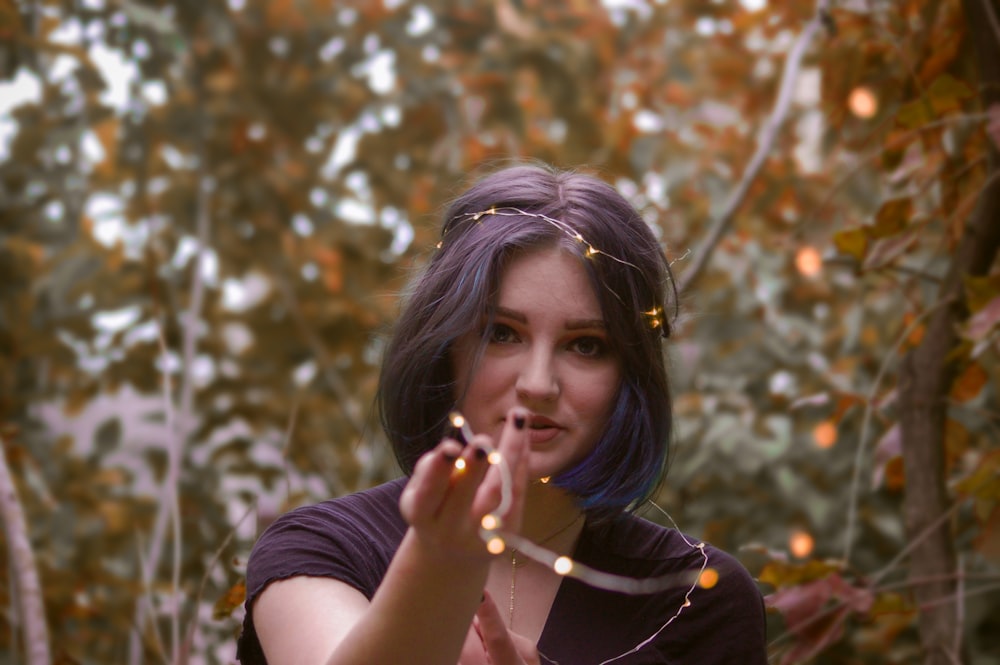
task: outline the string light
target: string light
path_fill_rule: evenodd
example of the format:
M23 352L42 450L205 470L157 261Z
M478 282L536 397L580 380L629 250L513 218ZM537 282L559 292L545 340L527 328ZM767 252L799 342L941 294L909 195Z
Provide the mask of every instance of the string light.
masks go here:
M679 617L683 610L692 605L691 596L698 588L709 590L719 582L719 573L710 566L705 542L692 543L682 532L669 514L652 501L647 502L669 519L676 531L686 544L701 555L702 561L699 569L646 578L636 578L604 572L575 561L571 557L557 554L517 534L499 531L502 524L501 517L510 508L512 480L509 467L498 450L491 449L488 458L496 458L495 464L501 472L501 502L495 512L486 514L481 520L480 536L490 554L499 555L509 547L564 577L571 577L596 588L632 595L647 595L687 585L683 601L674 613L657 630L628 650L597 665L607 665L637 652L649 644ZM453 425L463 430L463 435L471 439L472 433L465 419L457 410L448 415ZM550 663L559 664L539 652L539 656ZM551 478L547 476L539 479L540 483L548 483ZM459 462L465 462L460 458L456 462L456 469Z
M468 423L462 414L456 411L452 411L448 417L453 426L460 431L465 440L465 443L469 443L474 435Z
M501 538L496 536L487 541L486 546L489 553L496 555L501 554L506 548L505 541Z
M602 251L591 244L575 229L563 221L553 218L541 213L530 212L513 206L507 206L499 208L493 206L486 210L473 213L464 213L463 218L470 218L479 225L484 216L529 217L542 220L585 247L582 253L585 258L592 259L599 254L611 260L641 272L640 268L633 263ZM659 328L664 336L669 334L660 315L663 310L659 307L654 307L652 311L658 313L654 315L647 314L650 318L650 326L655 330ZM442 249L445 238L451 230L451 225L445 227L442 238L436 245L437 249ZM605 285L617 299L622 300L621 296ZM685 258L689 251L681 259Z
M460 457L455 460L454 465L455 469L459 472L463 472L466 468L466 461Z
M513 206L507 206L499 208L494 206L486 210L474 213L466 213L464 216L480 224L481 218L486 215L514 217L523 216L535 218L544 221L565 234L572 239L587 246L583 254L588 258L592 258L598 254L605 256L612 260L635 269L640 270L635 264L602 251L587 242L580 233L564 222L541 213L530 212Z

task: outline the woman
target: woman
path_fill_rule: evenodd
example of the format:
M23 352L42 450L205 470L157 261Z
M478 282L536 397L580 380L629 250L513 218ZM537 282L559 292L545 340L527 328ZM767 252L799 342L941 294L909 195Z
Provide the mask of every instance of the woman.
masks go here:
M383 663L493 665L636 663L766 663L763 602L753 580L732 556L630 514L650 497L663 474L671 430L670 398L662 342L668 335L670 276L666 259L646 223L612 187L589 175L518 165L486 176L455 201L447 212L440 244L407 298L383 363L378 400L383 424L406 477L350 496L291 511L268 529L255 546L248 565L247 613L238 653L244 665ZM561 575L549 564L557 556L563 572L597 570L619 576L604 584ZM475 434L467 443L447 420L457 408ZM624 577L648 581L649 588L631 589ZM509 543L536 553L531 559Z

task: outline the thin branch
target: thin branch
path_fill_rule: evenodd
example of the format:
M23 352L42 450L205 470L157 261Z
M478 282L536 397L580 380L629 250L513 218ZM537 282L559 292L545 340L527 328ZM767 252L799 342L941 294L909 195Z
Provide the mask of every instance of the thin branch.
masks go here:
M44 607L44 598L25 517L6 458L4 441L0 437L0 518L7 534L8 550L15 574L12 586L17 588L17 597L20 602L20 610L23 622L23 629L28 665L50 665L51 660L48 631Z
M683 296L700 276L719 242L731 225L750 188L763 166L766 158L771 151L785 121L792 98L795 84L806 52L817 33L824 29L823 19L829 0L818 0L816 12L796 41L787 57L776 101L771 114L764 124L759 136L756 150L746 168L741 179L729 197L720 215L712 224L705 240L695 253L690 266L684 271L678 283L678 295Z
M143 585L148 592L157 573L162 555L168 526L172 526L174 534L172 573L171 577L174 600L171 616L171 653L177 655L181 646L179 573L182 553L179 520L179 489L185 445L193 416L193 404L195 391L193 365L197 347L198 323L203 304L205 289L202 265L210 235L210 186L207 168L207 156L203 149L200 161L196 215L196 227L198 251L193 260L190 296L182 327L182 378L180 390L180 405L175 413L172 387L169 380L168 367L164 366L164 403L165 423L168 434L167 450L168 458L167 473L162 486L158 510L154 522ZM140 642L134 638L130 645L130 665L139 665L141 659ZM141 629L144 623L142 603L136 605L136 625ZM160 327L161 353L166 363L168 352Z
M898 338L892 349L885 357L869 391L853 463L852 479L850 487L847 525L845 531L845 545L843 559L844 565L849 565L852 552L860 482L860 474L862 458L868 436L874 403L883 378L888 369L891 360L897 355L899 350L915 329L920 324L934 312L943 306L951 303L953 299L944 299L923 312L912 321Z
M198 617L197 608L201 602L211 573L221 557L223 552L235 535L237 530L251 513L257 508L257 504L254 500L247 508L243 515L238 519L215 552L205 571L194 600L193 604L196 609L188 625L183 646L185 654L191 648L198 623Z
M997 43L1000 43L1000 22L995 11L991 0L981 0L981 4L982 4L994 34Z

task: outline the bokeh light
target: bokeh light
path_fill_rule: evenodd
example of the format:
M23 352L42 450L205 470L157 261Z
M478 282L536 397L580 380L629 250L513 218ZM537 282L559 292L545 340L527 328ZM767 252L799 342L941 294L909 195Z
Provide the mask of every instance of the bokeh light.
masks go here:
M803 275L807 277L813 277L819 274L822 268L822 258L819 252L815 247L807 246L799 249L796 254L795 261L797 270Z
M837 430L836 426L832 421L826 420L816 425L813 431L813 438L816 446L822 449L827 449L832 447L837 441Z
M848 98L848 107L855 116L866 119L874 116L878 109L878 101L873 91L866 87L860 86L852 90Z
M555 561L553 565L554 571L560 575L566 575L573 569L573 560L566 556L560 556Z
M807 557L812 553L815 544L813 538L808 532L801 530L796 530L789 536L789 548L792 554L798 558L803 558Z
M707 568L700 574L698 582L699 586L705 589L711 589L718 583L719 575L715 568Z
M499 537L492 537L487 543L487 550L492 554L499 554L503 552L506 547L505 543L503 539Z

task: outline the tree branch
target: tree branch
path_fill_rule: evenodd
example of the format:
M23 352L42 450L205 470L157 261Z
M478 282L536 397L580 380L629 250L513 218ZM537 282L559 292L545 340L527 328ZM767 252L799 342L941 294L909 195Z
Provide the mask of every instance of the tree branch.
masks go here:
M23 621L23 630L28 665L50 665L51 659L47 626L44 608L44 600L40 581L22 507L19 501L14 481L7 464L4 441L0 438L0 517L7 535L8 550L15 576L12 587L16 589Z
M172 392L169 387L169 378L165 377L165 412L167 416L167 470L162 487L158 511L155 518L142 586L148 593L156 576L162 555L168 526L172 526L174 535L173 544L172 586L174 601L171 616L171 652L176 658L181 647L180 609L182 605L179 586L182 551L179 505L179 489L185 448L194 418L194 404L195 384L193 366L197 350L198 327L205 294L203 261L210 238L212 181L208 165L209 160L206 140L203 135L200 140L195 211L196 231L198 250L192 261L191 287L187 310L183 314L180 401L178 409L174 413ZM141 658L141 641L134 635L130 645L129 661L130 665L139 665ZM140 602L136 606L135 624L141 632L144 624L144 604Z
M678 296L683 296L700 276L721 239L729 229L750 188L763 166L766 158L771 151L786 118L798 76L806 51L818 32L824 28L823 20L829 0L818 0L816 13L799 36L787 57L775 104L758 137L757 147L736 187L730 195L719 217L713 222L705 239L695 253L690 265L679 278L677 288Z

